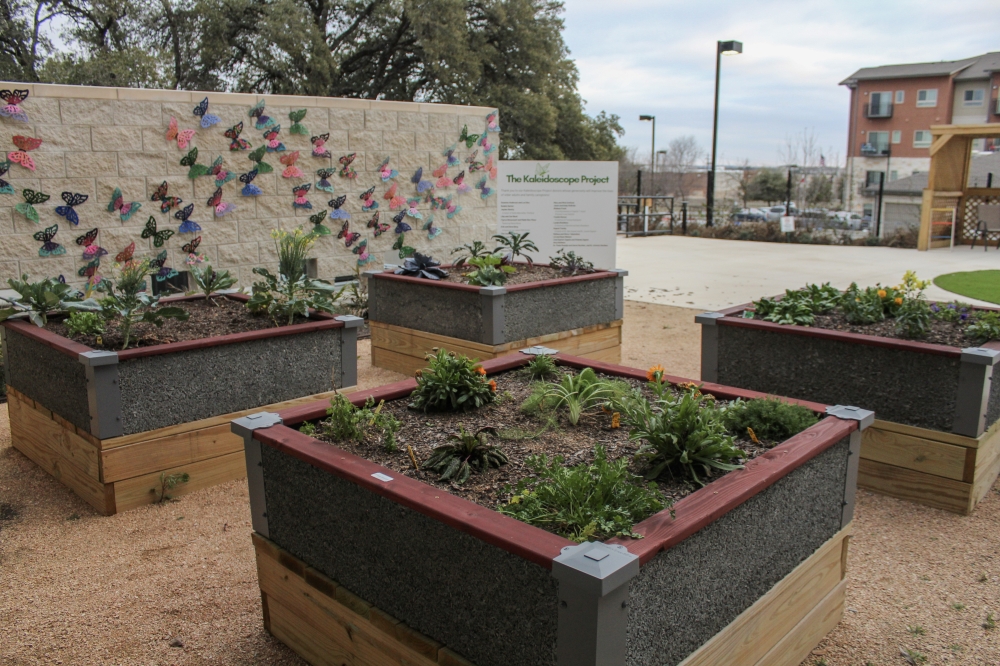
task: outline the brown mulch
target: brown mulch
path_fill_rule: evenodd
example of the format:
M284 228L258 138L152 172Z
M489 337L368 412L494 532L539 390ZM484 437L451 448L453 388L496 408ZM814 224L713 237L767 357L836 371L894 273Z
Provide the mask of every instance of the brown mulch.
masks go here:
M505 286L509 286L559 278L566 277L559 269L552 268L546 265L538 265L530 266L526 264L516 263L516 272L508 276ZM468 283L465 274L475 270L472 266L465 265L457 269L453 267L447 269L450 275L442 281L457 283Z
M134 325L130 337L129 348L151 346L182 341L194 340L230 334L273 328L275 323L267 316L252 314L242 302L218 296L213 298L214 305L203 299L173 303L160 301L162 305L175 305L187 311L190 315L188 320L165 319L161 328L147 322ZM70 335L64 320L50 320L45 327L52 332L97 349L116 351L121 349L124 339L116 326L108 326L103 336ZM307 320L297 317L295 323L300 323Z

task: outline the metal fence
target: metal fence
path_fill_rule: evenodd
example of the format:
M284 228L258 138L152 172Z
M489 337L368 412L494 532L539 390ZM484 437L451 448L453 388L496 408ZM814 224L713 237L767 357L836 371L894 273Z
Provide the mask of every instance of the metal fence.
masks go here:
M618 197L618 232L628 237L635 235L641 236L671 234L675 233L675 215L674 196L648 196L626 195ZM681 224L686 232L686 220L680 220ZM686 203L682 208L686 209Z

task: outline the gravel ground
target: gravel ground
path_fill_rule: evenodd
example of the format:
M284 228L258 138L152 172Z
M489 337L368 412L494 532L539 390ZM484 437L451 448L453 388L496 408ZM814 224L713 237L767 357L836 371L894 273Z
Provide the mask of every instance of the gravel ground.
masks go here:
M233 482L184 496L178 502L142 508L112 517L97 516L91 508L11 447L6 409L0 411L0 665L54 664L305 664L263 630L252 546L246 482ZM982 626L989 611L1000 617L1000 497L996 485L972 517L963 517L860 491L849 563L848 611L839 625L805 663L814 666L906 665L900 647L921 652L932 663L1000 665L1000 629L986 630ZM699 340L693 310L627 302L623 360L641 368L658 361L677 375L697 376ZM360 342L359 385L372 386L401 378L395 373L369 368L370 343Z

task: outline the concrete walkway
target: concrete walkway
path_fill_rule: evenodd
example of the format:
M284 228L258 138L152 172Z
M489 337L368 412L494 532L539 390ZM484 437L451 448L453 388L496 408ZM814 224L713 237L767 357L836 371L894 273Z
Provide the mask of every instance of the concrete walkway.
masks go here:
M811 283L829 282L842 290L855 281L861 286L898 284L906 270L915 270L920 278L929 279L942 274L967 270L1000 269L1000 252L991 247L987 253L979 247L972 251L966 246L922 252L916 250L881 247L807 245L711 239L676 236L619 238L617 248L618 267L630 271L625 283L625 299L699 309L708 311L743 303ZM961 297L931 285L925 292L930 299L947 301ZM975 304L993 305L962 298Z

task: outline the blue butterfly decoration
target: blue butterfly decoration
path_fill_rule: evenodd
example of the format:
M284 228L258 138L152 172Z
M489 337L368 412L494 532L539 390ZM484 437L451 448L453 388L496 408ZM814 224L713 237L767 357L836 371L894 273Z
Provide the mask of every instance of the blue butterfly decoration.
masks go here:
M194 233L202 230L199 224L189 218L192 213L194 208L194 204L189 204L189 205L180 210L176 211L174 217L182 221L178 229L178 233Z
M220 122L220 118L216 115L207 113L209 104L209 100L206 96L193 110L194 115L201 117L201 127L206 128L210 127Z
M403 220L406 214L406 210L402 210L392 219L396 226L393 233L400 234L412 230L412 227Z
M443 155L447 157L447 164L449 167L456 166L461 163L460 162L459 158L454 154L457 148L457 142L442 152L442 156Z
M334 192L334 187L329 180L336 172L334 169L326 168L322 168L316 171L319 180L316 184L317 190L321 190L333 194Z
M241 191L241 196L258 196L264 192L256 185L252 182L258 174L258 169L252 169L252 170L239 176L239 180L245 184Z
M429 180L422 180L423 171L423 167L419 167L410 180L416 185L416 189L418 193L422 193L432 188L433 186L433 182Z
M66 205L56 207L55 212L60 216L65 218L74 225L78 225L80 221L77 213L74 207L82 204L88 200L89 196L84 194L66 192L62 192L61 197Z
M167 250L165 249L158 254L156 258L150 260L150 268L156 270L156 273L151 273L159 283L178 275L178 272L173 268L165 266L167 255Z
M442 229L438 227L434 226L434 217L432 213L427 219L422 226L422 230L427 231L429 240L432 240L442 233Z
M34 239L43 243L38 252L39 256L44 257L61 255L66 253L66 249L53 241L55 236L58 231L58 223L32 235Z
M351 216L347 211L341 208L346 201L348 195L342 195L328 201L328 205L332 208L331 212L329 216L332 219L338 219L349 220Z

